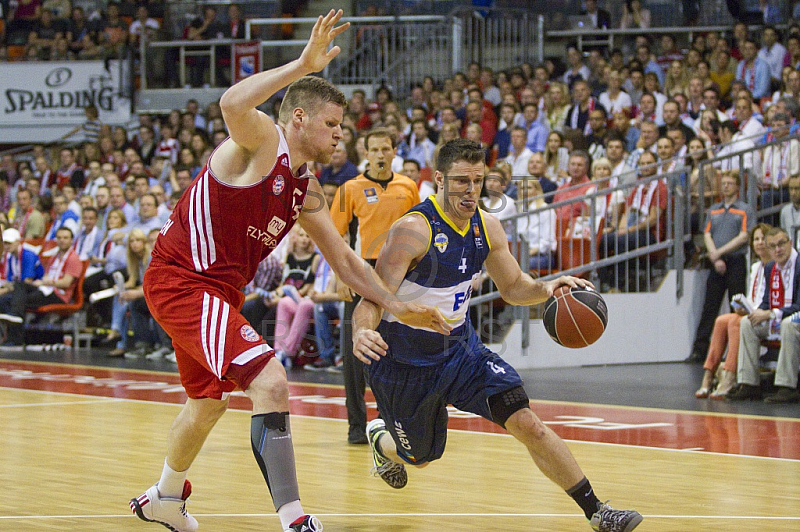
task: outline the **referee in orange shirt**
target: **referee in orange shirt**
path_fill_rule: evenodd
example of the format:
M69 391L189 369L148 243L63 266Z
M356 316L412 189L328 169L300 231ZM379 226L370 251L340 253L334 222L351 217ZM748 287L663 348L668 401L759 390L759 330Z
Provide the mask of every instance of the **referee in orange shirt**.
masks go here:
M342 236L349 233L351 246L368 262L374 266L392 224L412 207L420 202L417 186L409 177L392 172L391 166L396 153L396 140L387 129L378 128L369 132L365 138L369 167L364 173L344 183L337 191L331 207L331 216L337 229ZM352 354L352 313L359 300L357 295L353 301L345 303L343 328L343 369L349 427L348 442L352 444L367 444L366 429L365 376L364 365Z

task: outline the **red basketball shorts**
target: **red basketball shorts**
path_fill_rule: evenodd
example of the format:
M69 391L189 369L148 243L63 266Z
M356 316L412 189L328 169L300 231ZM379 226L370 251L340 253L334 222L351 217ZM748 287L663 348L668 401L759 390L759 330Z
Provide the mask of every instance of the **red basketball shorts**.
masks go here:
M154 262L146 271L144 279L144 293L150 312L172 340L182 384L191 399L205 398L222 399L237 387L244 391L274 355L274 351L239 312L244 298L242 292L223 283L215 283L186 269Z

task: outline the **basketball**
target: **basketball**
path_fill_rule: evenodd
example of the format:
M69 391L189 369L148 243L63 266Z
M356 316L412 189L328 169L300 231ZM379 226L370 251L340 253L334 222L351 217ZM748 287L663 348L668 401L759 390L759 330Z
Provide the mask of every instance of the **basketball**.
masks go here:
M572 288L566 285L562 285L555 290L554 294L546 301L543 319L544 326L547 332L554 341L567 348L581 348L591 345L599 339L606 328L608 315L606 303L596 290L586 287Z

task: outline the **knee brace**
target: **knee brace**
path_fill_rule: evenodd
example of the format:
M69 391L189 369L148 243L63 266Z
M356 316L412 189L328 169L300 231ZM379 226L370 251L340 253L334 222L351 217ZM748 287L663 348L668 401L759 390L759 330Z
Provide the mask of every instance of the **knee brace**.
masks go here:
M529 399L523 387L518 386L491 396L488 399L489 408L494 422L505 428L505 424L509 417L522 408L529 408Z
M270 491L276 511L286 503L299 500L299 494L288 412L273 412L273 413L253 415L251 419L251 440L252 450Z

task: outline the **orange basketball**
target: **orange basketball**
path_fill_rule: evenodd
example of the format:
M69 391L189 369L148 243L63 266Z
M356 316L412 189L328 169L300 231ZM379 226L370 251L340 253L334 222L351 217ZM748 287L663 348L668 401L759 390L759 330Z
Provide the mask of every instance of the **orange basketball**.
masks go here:
M580 287L572 288L566 285L562 285L555 290L554 294L546 301L543 319L544 326L551 338L562 346L570 348L581 348L592 344L600 338L606 328L608 316L607 305L598 292L593 289Z

